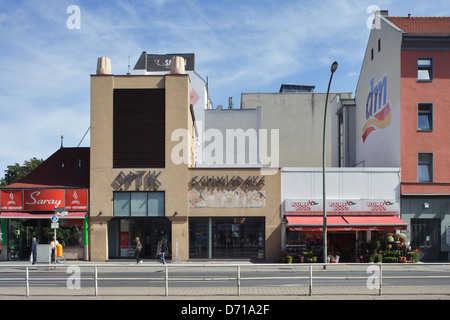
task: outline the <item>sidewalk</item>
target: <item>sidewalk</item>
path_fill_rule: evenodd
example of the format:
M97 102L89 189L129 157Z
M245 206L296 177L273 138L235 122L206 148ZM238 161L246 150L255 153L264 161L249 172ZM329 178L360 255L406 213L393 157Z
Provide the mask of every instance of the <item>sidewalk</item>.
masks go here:
M0 300L143 300L184 300L194 301L219 300L341 300L450 300L450 280L442 279L442 285L430 286L395 286L383 285L381 297L376 289L371 290L364 286L346 286L342 285L332 286L313 286L312 296L309 296L309 286L305 285L253 286L241 283L240 296L237 295L237 287L215 286L212 281L209 287L177 287L169 282L168 296L165 295L165 286L159 287L102 287L100 280L97 297L93 286L79 289L69 289L65 287L45 287L42 282L30 284L30 296L26 297L25 280L23 287L9 287L0 283ZM58 265L58 269L76 265L82 267L91 267L95 266L117 268L121 271L148 271L148 267L164 267L155 261L150 261L136 266L133 260L116 260L100 263L85 261L68 261L62 265ZM29 266L34 272L43 271L48 271L48 265L31 266L29 262L0 262L0 272L12 272ZM209 265L220 264L216 261L203 262L168 263L169 266L185 267L189 268L194 267L198 272L202 272L201 265ZM231 266L237 264L242 265L245 269L255 267L255 270L264 266L248 262L238 261L228 262L224 263ZM279 264L279 269L285 270L290 268L307 267L307 265L293 265ZM361 270L369 265L348 265L346 270L350 271L348 267ZM416 265L410 268L427 268L426 264ZM399 266L383 265L383 270L391 268ZM320 270L316 265L314 273ZM408 269L406 264L404 272Z

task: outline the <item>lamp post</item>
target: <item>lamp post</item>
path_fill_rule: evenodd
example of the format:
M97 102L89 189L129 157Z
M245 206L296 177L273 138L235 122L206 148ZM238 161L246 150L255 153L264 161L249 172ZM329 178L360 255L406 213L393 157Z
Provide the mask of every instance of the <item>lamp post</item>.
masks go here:
M326 202L326 190L325 186L326 182L325 166L326 150L326 131L327 109L328 99L330 87L332 79L334 72L337 70L338 64L335 60L331 66L330 70L331 72L326 97L324 114L323 135L323 154L322 161L323 167L322 165L323 185L323 255L324 269L326 268L327 258L327 225Z

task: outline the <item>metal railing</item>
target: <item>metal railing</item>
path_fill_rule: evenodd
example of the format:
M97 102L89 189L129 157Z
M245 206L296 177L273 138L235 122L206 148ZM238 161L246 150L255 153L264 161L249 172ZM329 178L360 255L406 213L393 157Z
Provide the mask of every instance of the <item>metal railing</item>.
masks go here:
M368 280L370 277L376 284L379 296L383 296L383 280L388 279L450 279L450 263L408 264L386 264L382 263L368 264L355 263L326 264L315 263L293 264L199 264L189 264L177 263L161 265L160 264L138 265L134 265L112 264L107 263L103 264L68 264L64 265L60 264L39 265L38 268L48 268L49 271L58 269L71 267L86 268L93 268L93 276L89 277L84 277L80 280L94 281L94 296L99 296L99 281L157 281L164 282L164 295L169 297L169 282L205 281L209 282L220 281L236 281L236 295L241 296L242 281L272 280L308 280L308 292L309 296L313 295L314 289L313 284L315 280ZM137 268L141 271L148 270L144 268L163 268L164 272L164 277L99 277L98 271L102 268ZM62 280L67 281L67 278L55 277L38 277L34 278L30 276L30 268L37 268L27 265L0 265L0 274L4 273L4 268L15 269L7 271L14 274L24 272L26 278L0 278L0 285L2 281L21 281L25 280L26 296L30 296L30 282L39 281L55 281ZM172 276L169 277L169 270L179 268L194 268L214 268L217 270L222 270L231 268L235 270L235 276L217 277L206 277L200 272L198 277L192 278ZM416 267L433 266L444 266L446 275L439 275L435 276L431 275L397 275L389 276L383 275L383 270L388 266L391 270L405 266L412 269ZM318 270L332 269L337 270L342 268L341 272L348 272L349 268L370 268L371 272L370 276L332 276L322 275L325 272L319 272ZM242 269L250 268L254 271L258 271L262 269L269 270L303 269L304 270L292 271L293 275L289 276L278 275L276 276L242 276ZM450 294L450 283L448 283L449 289ZM315 267L316 271L312 272Z

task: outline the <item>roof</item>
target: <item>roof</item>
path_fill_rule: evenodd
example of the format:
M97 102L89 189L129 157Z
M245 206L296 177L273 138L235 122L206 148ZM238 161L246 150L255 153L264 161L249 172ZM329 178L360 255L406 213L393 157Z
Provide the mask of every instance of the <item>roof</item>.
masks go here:
M19 189L28 188L89 188L90 148L86 147L78 148L61 148L42 163L33 171L17 182L3 187L3 189L10 189L15 188Z
M392 17L388 16L384 17L391 22L396 26L408 34L411 35L450 36L450 17L413 17L409 15L406 17Z

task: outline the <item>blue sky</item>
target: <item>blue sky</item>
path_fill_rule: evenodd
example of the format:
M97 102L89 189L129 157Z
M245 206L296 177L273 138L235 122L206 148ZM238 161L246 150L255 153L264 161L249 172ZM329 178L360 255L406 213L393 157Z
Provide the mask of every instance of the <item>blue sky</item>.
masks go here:
M129 56L132 69L142 51L150 53L196 53L196 73L204 78L208 77L211 98L214 105L228 105L228 97L232 96L238 108L242 92L278 92L281 83L314 84L317 92L326 92L329 76L329 68L334 59L339 62L338 70L333 78L332 91L354 92L370 30L366 23L372 14L366 10L372 4L389 11L390 16L450 16L449 0L430 1L320 0L315 1L295 0L155 0L143 1L41 0L0 0L0 178L8 166L35 157L46 159L60 147L60 136L64 134L64 145L70 147L77 146L90 125L90 75L96 72L97 57L110 57L113 74L127 74ZM80 7L80 29L68 29L67 22L73 13L66 10L72 5ZM80 146L89 146L89 133Z

